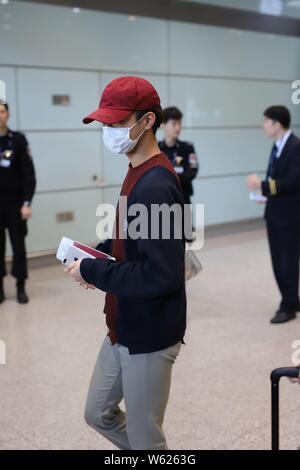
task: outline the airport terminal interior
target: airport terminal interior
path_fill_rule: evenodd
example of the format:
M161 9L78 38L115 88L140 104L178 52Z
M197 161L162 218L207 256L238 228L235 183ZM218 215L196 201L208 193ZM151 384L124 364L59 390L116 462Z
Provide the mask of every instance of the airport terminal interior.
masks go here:
M27 137L27 160L33 162L36 181L34 196L22 202L30 212L27 223L26 249L29 273L26 282L26 301L16 297L16 258L7 228L0 216L0 231L5 229L6 243L0 237L0 253L5 248L6 275L3 280L5 299L0 305L0 450L115 450L116 445L86 423L84 412L90 379L100 347L108 332L103 310L106 291L85 289L75 283L56 255L62 236L95 247L101 241L98 236L99 206L106 204L116 205L129 163L126 155L114 155L103 141L101 120L84 125L82 119L98 108L101 95L108 85L121 77L137 77L151 83L160 97L162 109L179 109L183 116L170 118L180 124L180 140L192 149L185 157L179 153L172 162L179 179L188 167L180 167L182 161L195 172L191 182L195 239L185 247L193 251L203 270L186 282L186 329L183 344L173 367L171 388L163 425L169 450L267 450L271 448L271 371L280 367L296 368L300 363L300 308L291 311L282 307L283 293L274 274L276 255L270 256L270 236L264 217L266 204L273 209L279 199L277 220L292 219L290 227L271 225L275 232L289 230L291 240L298 237L298 269L300 249L300 143L295 136L300 137L300 0L178 0L42 1L0 0L0 186L4 180L11 151L18 155L16 147L2 148L1 139L5 134L1 119L9 110L8 137L17 130ZM284 377L280 382L280 449L300 449L300 387ZM270 153L275 142L285 135L295 144L290 153L283 148L277 159L290 158L289 175L280 176L280 161L275 162L279 173L270 174ZM157 140L167 142L167 119L157 131ZM272 136L265 134L268 119L280 131ZM0 213L7 210L3 186L0 190ZM286 126L277 108L289 112L291 124ZM255 178L268 188L267 193L251 185ZM297 264L295 252L285 259L285 264ZM269 323L279 309L283 322ZM147 132L136 140L137 147L148 137ZM155 352L142 349L142 354L155 356ZM141 413L137 405L132 421ZM199 205L204 218L197 219ZM284 240L278 247L278 259Z

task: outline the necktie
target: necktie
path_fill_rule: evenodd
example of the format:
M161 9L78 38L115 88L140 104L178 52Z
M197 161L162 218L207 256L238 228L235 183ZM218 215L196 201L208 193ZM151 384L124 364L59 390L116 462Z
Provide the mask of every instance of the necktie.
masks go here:
M267 179L272 178L274 166L275 160L276 162L277 156L278 148L276 144L274 144L270 157L267 172Z

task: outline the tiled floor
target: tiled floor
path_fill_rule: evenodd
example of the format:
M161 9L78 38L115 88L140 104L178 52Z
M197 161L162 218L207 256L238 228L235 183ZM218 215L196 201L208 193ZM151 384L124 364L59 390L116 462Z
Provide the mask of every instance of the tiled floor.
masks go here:
M204 268L201 276L188 284L188 326L186 341L174 369L172 390L165 421L165 428L171 449L268 449L270 445L270 388L269 373L273 368L291 364L292 342L300 337L300 315L295 321L279 326L270 325L269 320L277 305L279 298L272 274L265 232L261 226L246 226L241 230L228 230L219 234L217 230L211 232L200 255ZM100 345L106 333L104 316L101 312L104 296L101 292L84 291L71 282L59 264L32 270L29 287L31 302L26 306L20 306L15 302L13 280L7 277L6 288L8 299L0 308L0 338L7 343L7 366L0 366L0 449L113 449L112 445L87 426L83 419L83 410L90 374ZM281 447L292 449L300 446L300 388L284 380L281 384Z

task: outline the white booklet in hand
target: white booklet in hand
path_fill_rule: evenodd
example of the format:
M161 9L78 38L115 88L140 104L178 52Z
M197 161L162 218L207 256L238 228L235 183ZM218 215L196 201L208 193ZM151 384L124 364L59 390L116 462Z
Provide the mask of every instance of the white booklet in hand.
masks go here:
M115 258L112 257L103 252L97 250L81 243L70 239L64 236L61 241L56 255L57 259L61 261L64 265L68 266L73 262L79 259L90 258L92 259L101 258L109 259L115 261Z
M255 192L251 192L249 195L250 200L252 200L258 202L262 202L262 203L267 201L267 198L260 193Z

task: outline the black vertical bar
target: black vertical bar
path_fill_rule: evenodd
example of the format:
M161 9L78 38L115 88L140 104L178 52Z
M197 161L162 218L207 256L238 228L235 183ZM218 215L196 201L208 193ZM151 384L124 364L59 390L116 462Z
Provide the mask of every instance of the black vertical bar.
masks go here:
M272 450L275 450L273 451L279 450L279 381L272 381L271 384L271 391L272 413Z

